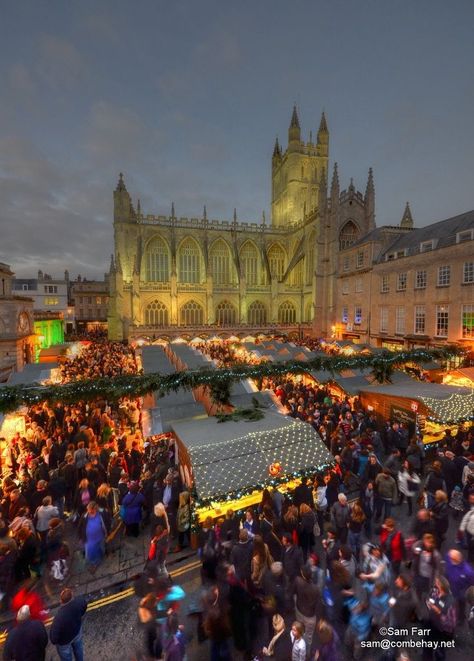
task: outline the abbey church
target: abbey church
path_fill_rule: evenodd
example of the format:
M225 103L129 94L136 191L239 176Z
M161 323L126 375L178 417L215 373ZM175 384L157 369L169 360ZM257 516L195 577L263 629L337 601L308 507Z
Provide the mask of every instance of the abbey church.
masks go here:
M352 182L346 190L340 192L337 165L333 167L331 182L328 187L329 145L329 129L323 112L315 142L310 132L307 141L303 138L296 106L290 120L286 150L276 140L271 161L271 219L263 217L253 222L242 222L234 211L233 220L216 220L209 218L205 207L199 218L177 218L173 205L169 216L143 213L139 200L135 205L121 173L114 195L114 226L115 248L110 267L110 302L108 323L110 339L124 339L146 335L157 337L166 330L208 326L215 329L236 327L261 328L271 325L304 327L305 333L317 336L329 336L336 319L336 290L338 286L338 254L375 228L375 196L373 178L370 169L364 193L357 191Z

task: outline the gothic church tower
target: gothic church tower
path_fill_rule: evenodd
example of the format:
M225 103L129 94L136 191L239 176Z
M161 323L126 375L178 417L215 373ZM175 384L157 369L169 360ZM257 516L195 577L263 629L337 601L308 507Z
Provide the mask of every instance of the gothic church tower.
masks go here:
M307 143L302 139L298 113L295 105L292 115L288 132L288 145L285 153L276 139L272 160L272 226L284 228L301 221L306 217L314 212L318 205L319 184L323 171L327 173L329 149L329 134L325 116L323 111L315 144L311 132Z

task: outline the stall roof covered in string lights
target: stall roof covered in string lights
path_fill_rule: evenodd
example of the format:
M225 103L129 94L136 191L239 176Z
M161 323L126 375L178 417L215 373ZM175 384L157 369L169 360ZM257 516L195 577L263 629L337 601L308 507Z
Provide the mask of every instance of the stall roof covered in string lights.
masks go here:
M451 386L440 384L412 380L401 384L375 384L361 388L361 395L382 395L389 398L403 398L421 403L425 410L421 411L431 419L441 423L455 423L465 420L472 420L474 416L474 390L470 388Z
M187 464L193 479L198 507L206 502L236 499L255 490L261 490L266 486L322 470L333 464L333 458L317 433L309 424L266 411L264 417L260 420L244 422L228 421L220 423L214 418L183 420L171 423L173 430L178 439L180 462ZM276 478L269 470L272 465L281 468Z

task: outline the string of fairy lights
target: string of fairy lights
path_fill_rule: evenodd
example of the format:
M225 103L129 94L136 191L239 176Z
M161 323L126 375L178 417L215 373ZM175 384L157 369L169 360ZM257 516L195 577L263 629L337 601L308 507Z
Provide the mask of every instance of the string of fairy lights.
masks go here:
M427 416L427 419L436 423L448 425L469 420L474 420L474 389L465 394L455 393L444 399L437 399L427 396L420 396L420 399L430 411L436 415Z
M239 499L256 491L260 492L265 488L278 486L303 477L309 477L324 472L334 464L334 459L313 428L302 421L282 419L280 426L269 429L250 431L245 434L188 448L191 456L195 481L194 486L194 507L201 509ZM277 463L281 474L272 475L271 467Z
M280 363L275 363L270 361L257 364L246 364L217 369L204 369L180 371L167 375L159 373L128 375L90 380L81 380L61 385L21 384L13 386L5 386L0 389L0 412L4 413L16 410L23 405L29 406L43 402L60 402L71 404L81 401L93 401L100 398L112 401L125 397L141 396L153 392L163 395L183 389L192 389L202 386L207 386L214 400L221 404L228 403L230 399L230 390L233 383L249 378L255 380L271 377L283 377L289 374L302 374L312 370L329 372L333 374L352 369L371 370L378 382L389 382L394 370L408 363L420 364L434 360L445 360L455 356L463 355L463 350L456 346L447 346L442 348L426 349L418 349L394 352L386 351L376 354L349 356L337 355L319 356L306 361L292 360Z

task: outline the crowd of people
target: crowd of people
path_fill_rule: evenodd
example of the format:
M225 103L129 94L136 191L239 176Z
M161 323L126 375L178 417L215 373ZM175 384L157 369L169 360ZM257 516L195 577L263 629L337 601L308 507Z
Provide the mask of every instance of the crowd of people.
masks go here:
M289 379L277 383L266 380L265 387L272 387L288 415L313 425L335 457L335 465L325 474L304 478L292 494L280 493L279 489L264 490L260 506L247 510L241 517L231 511L215 525L210 519L204 524L200 544L204 582L210 586L204 598L203 631L211 640L211 660L232 658L230 649L237 649L243 658L310 659L329 661L363 656L365 646L378 640L381 626L390 626L398 630L419 622L430 641L437 642L439 648L425 647L422 658L443 659L446 651L439 644L451 640L468 616L474 626L474 426L460 426L455 437L448 430L428 462L420 433L411 434L403 424L390 420L380 428L374 414L363 410L357 398L335 398L325 389ZM452 519L457 529L456 539L445 541ZM383 658L395 658L395 648Z
M25 433L9 438L3 458L2 499L0 505L0 590L2 608L14 610L18 624L10 633L7 649L13 650L29 629L39 651L44 643L43 630L33 622L43 620L45 607L32 603L32 581L41 576L45 584L60 591L62 608L74 601L76 623L84 604L64 590L76 547L83 554L89 572L96 572L112 540L146 535L149 543L143 575L137 580L138 620L143 631L142 659L184 660L187 642L180 605L185 593L171 582L166 565L168 553L197 543L203 590L196 610L198 641L209 640L210 660L253 659L336 661L363 656L366 641L377 642L381 626L404 628L409 623L421 622L433 641L450 641L464 621L474 616L474 427L460 427L454 437L448 430L431 459L426 457L421 435L392 420L381 426L372 412L364 410L357 398L336 398L326 389L291 379L263 383L274 390L287 414L314 426L333 455L335 464L325 473L305 476L292 493L276 487L264 490L259 504L243 512L227 511L223 517L203 521L196 535L192 523L192 496L182 481L173 438L167 435L144 439L141 433L141 399L34 405L28 410ZM138 368L133 349L117 343L94 343L62 367L63 382L137 372ZM61 659L82 659L82 646L71 628L66 637L54 634L49 635ZM443 650L424 649L424 658L443 659ZM450 524L457 529L456 544L449 536ZM227 349L211 357L226 362Z
M43 636L34 622L42 620L47 612L46 606L31 608L31 597L42 602L67 586L74 554L83 555L88 571L94 574L114 540L148 534L150 549L147 564L167 577L165 562L171 539L175 539L175 549L190 543L190 497L181 486L174 459L174 446L165 435L144 439L141 430L141 399L123 398L115 403L100 399L93 402L38 404L30 407L25 418L25 431L7 438L3 454L0 511L0 598L2 611L12 610L22 631L32 630L33 648L42 649ZM101 342L85 346L79 355L65 362L61 367L63 383L89 378L112 377L138 371L134 349L118 343ZM77 645L58 652L61 659L82 658ZM39 578L46 591L40 594L34 590ZM13 628L12 638L19 639ZM3 658L20 659L17 655Z

